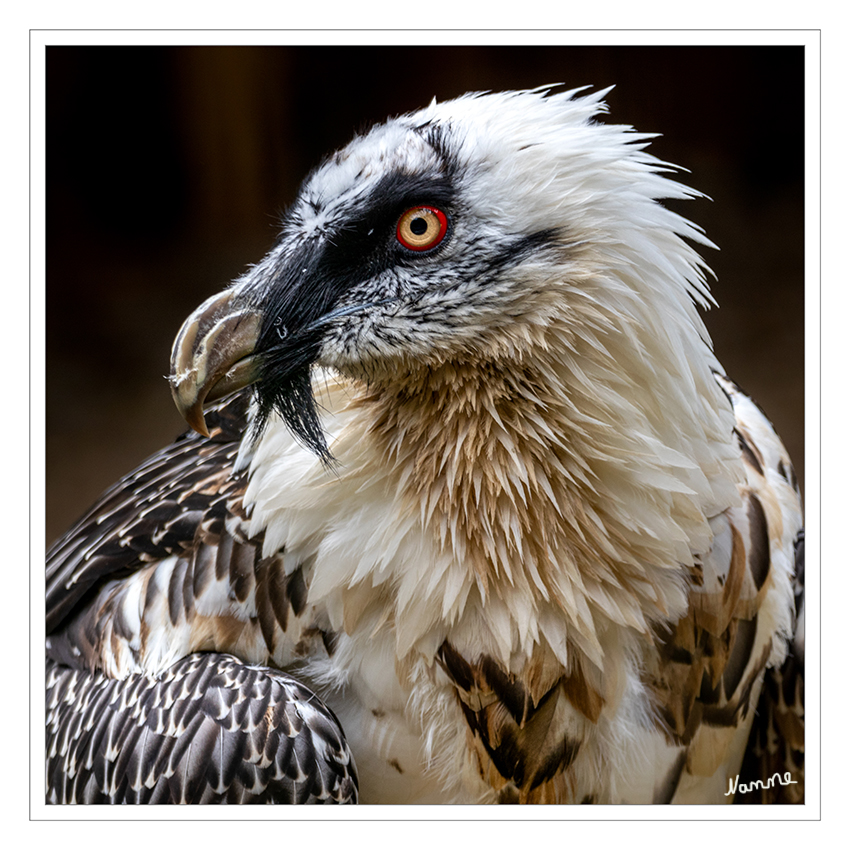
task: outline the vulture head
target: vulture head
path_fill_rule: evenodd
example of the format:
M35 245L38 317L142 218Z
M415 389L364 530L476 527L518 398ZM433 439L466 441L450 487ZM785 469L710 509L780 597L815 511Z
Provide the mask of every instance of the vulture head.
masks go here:
M284 218L279 240L266 257L223 292L201 305L183 325L173 348L171 385L177 405L193 428L204 433L203 404L251 383L256 393L255 438L276 413L301 442L326 461L331 458L318 416L311 381L312 366L326 367L371 387L425 386L420 377L450 371L453 379L468 384L510 374L513 392L535 397L549 409L552 395L563 405L575 436L599 442L602 430L633 434L628 452L648 454L664 443L667 461L681 448L692 471L695 457L685 444L698 445L696 466L712 444L728 442L732 415L711 374L717 365L696 306L709 301L703 261L686 240L711 245L696 227L658 202L698 194L664 176L672 169L645 151L650 135L599 121L605 93L530 91L467 95L385 122L328 158L308 176ZM604 454L610 435L595 450Z

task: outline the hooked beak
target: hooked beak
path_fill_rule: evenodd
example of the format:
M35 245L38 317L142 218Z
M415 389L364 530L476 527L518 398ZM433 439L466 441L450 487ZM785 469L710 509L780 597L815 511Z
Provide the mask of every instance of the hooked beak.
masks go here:
M231 289L208 299L191 314L178 333L172 349L170 381L172 396L179 411L191 428L204 436L209 436L203 413L204 402L211 402L255 382L259 376L258 363L254 353L260 331L260 315L246 306L236 304Z

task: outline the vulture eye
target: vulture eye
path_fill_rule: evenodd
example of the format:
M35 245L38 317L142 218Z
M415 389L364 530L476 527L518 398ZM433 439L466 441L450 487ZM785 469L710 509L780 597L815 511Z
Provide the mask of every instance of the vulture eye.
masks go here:
M405 248L415 251L424 251L435 247L445 238L448 228L448 221L446 215L439 209L429 206L417 206L409 209L401 215L397 225L396 235L398 240Z

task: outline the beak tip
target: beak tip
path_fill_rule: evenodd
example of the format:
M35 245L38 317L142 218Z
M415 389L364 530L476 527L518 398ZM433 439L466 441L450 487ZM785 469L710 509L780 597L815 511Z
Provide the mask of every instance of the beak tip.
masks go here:
M173 400L178 411L187 424L195 431L205 437L209 437L209 431L206 425L203 409L205 394L199 394L195 388L191 388L188 393L185 385L172 383L171 387Z
M205 419L202 412L198 411L197 413L194 412L190 415L186 417L186 421L193 430L202 436L208 438L210 437L210 433L206 425Z

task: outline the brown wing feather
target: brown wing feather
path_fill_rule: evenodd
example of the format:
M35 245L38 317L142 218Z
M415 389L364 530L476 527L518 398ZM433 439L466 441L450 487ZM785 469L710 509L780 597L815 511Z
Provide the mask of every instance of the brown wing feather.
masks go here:
M229 503L244 491L244 477L231 475L245 424L248 396L241 394L209 409L206 417L211 434L209 440L191 432L184 434L171 445L154 455L104 493L95 504L48 552L46 578L47 634L52 632L105 580L129 575L148 563L171 555L184 553L193 546L199 528L206 535L218 535Z
M154 669L174 658L174 653L207 650L231 652L256 662L294 660L329 640L311 621L306 606L309 564L297 565L287 573L281 552L263 557L263 534L249 536L249 520L242 501L247 483L247 474L233 472L244 425L247 400L243 395L207 412L210 440L187 434L116 485L51 551L48 567L48 656L66 665L111 670L113 675L124 675L129 669Z
M73 669L48 661L46 699L46 791L48 803L357 803L357 773L336 717L312 692L279 670L244 665L232 656L202 653L183 658L157 676L138 674L119 680L85 670Z

